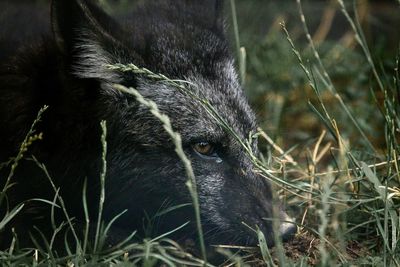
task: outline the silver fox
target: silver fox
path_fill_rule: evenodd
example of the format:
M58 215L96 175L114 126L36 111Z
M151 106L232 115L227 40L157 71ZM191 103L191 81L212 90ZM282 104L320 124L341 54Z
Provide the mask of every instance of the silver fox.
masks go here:
M131 63L171 78L189 81L195 93L209 102L240 138L245 139L256 132L256 120L239 83L224 29L222 0L152 0L137 8L127 17L116 19L108 15L90 0L52 0L48 25L42 20L43 30L38 34L28 34L22 29L17 38L0 38L0 124L0 163L17 153L19 145L40 108L44 105L50 106L37 127L37 132L43 132L43 140L33 143L28 152L46 165L70 212L78 222L84 218L82 207L82 185L87 178L87 197L92 219L95 215L100 188L99 177L101 166L100 120L106 120L108 131L105 220L110 220L124 209L128 210L114 225L123 232L141 228L145 214L154 214L167 202L172 206L192 201L185 185L186 177L183 165L174 151L174 146L157 119L133 97L116 90L112 85L117 84L135 88L146 98L155 102L161 111L169 116L175 130L181 134L184 151L191 161L197 180L201 216L207 243L255 244L257 239L244 223L252 227L258 226L264 233L270 245L274 240L271 220L273 203L270 183L254 171L255 167L238 141L217 122L198 101L174 87L139 74L112 70L106 65ZM54 192L44 175L31 160L22 160L14 178L15 185L8 192L9 204L14 205L32 198L54 199ZM23 210L10 224L18 231L28 231L50 214L48 205L37 202L27 202ZM159 223L159 231L171 229L193 217L192 207L184 207L164 216ZM281 236L285 241L293 236L297 228L293 223L281 223ZM277 219L290 220L281 207ZM194 232L188 229L181 237L190 236ZM256 139L251 149L258 154ZM12 4L6 2L4 9L12 8ZM0 171L2 178L7 169Z

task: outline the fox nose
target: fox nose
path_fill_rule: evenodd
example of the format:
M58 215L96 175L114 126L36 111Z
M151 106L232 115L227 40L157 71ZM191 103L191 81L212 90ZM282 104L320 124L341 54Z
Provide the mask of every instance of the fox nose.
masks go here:
M297 226L293 223L286 222L282 223L279 230L281 235L282 241L286 242L287 241L291 240L294 236L297 231Z
M283 213L281 218L282 222L279 228L279 230L281 237L282 241L286 242L292 239L297 231L297 225L295 224L293 219L289 217L286 213Z

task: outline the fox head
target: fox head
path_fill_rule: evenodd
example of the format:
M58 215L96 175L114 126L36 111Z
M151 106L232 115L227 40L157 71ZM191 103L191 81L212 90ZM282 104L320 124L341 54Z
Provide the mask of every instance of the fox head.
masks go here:
M76 110L70 110L76 120L75 128L62 129L67 133L77 131L86 136L87 142L98 141L98 137L90 127L101 120L107 120L108 136L106 195L105 217L110 219L124 209L128 211L116 222L120 228L131 230L140 227L143 216L155 212L167 201L172 205L192 202L185 183L187 179L184 166L175 152L175 148L160 121L151 114L148 108L138 103L135 98L115 89L114 83L135 88L144 97L155 102L162 113L168 115L176 132L180 133L184 150L192 165L196 177L201 217L208 242L246 244L255 243L256 239L247 226L258 227L264 232L269 243L273 242L272 217L272 196L270 183L255 172L255 167L237 137L244 140L256 133L256 120L238 81L234 62L225 33L222 14L223 4L220 0L192 1L188 0L155 0L135 9L130 15L117 20L108 15L91 1L77 0L53 0L51 11L53 38L57 48L57 66L55 71L62 96L63 109L68 109L70 102L80 103L79 115ZM185 80L189 89L198 97L206 100L229 126L236 136L216 121L214 116L207 111L202 104L191 96L166 83L138 73L126 72L111 69L109 65L131 63L173 79ZM163 218L161 224L167 227L177 226L193 217L192 207L186 207L172 212ZM81 165L82 176L88 176L88 190L95 200L98 189L99 164L88 163L86 167ZM288 223L281 223L281 234L284 239L292 235L297 227ZM87 144L80 152L78 148L83 144L76 144L75 153L95 154ZM287 216L282 209L275 217L287 221ZM257 154L257 141L252 139L252 151ZM60 161L58 153L52 160Z

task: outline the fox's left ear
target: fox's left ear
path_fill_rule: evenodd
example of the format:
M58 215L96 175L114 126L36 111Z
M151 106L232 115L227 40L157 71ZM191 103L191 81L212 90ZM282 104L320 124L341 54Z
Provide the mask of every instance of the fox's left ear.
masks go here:
M53 32L58 46L63 52L68 53L72 52L75 48L76 45L80 40L82 36L88 39L101 39L102 42L109 43L118 42L114 36L122 35L122 30L117 22L110 17L90 0L53 0L51 7L51 16Z
M59 49L66 59L72 70L75 75L80 78L93 78L101 80L107 80L111 82L116 82L114 73L107 69L105 65L115 63L119 57L119 53L127 53L124 51L129 51L132 60L141 60L132 49L126 49L123 40L127 35L117 21L116 21L102 10L91 0L52 0L51 15L53 34Z

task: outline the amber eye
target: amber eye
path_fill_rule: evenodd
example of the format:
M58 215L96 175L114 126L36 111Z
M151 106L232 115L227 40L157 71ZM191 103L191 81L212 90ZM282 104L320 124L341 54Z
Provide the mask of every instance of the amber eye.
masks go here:
M213 144L206 142L201 142L193 144L193 149L198 153L205 156L213 156L214 152L215 149Z

